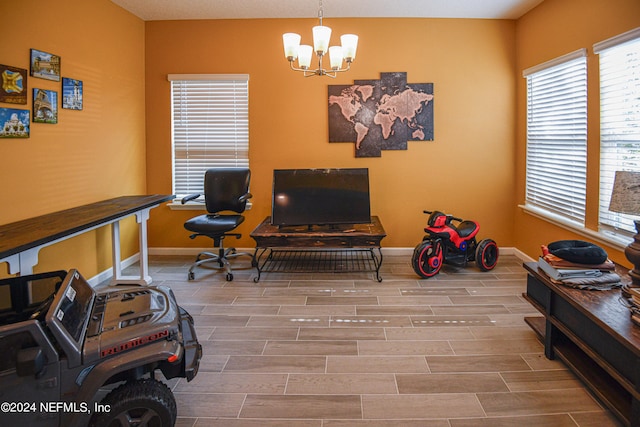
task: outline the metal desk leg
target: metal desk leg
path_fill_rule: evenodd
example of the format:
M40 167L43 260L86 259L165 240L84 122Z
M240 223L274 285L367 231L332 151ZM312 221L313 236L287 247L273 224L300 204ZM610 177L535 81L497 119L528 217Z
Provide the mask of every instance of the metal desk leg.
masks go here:
M122 276L120 237L120 226L119 221L112 222L112 247L113 269L113 276L111 282L112 285L118 284L137 284L146 285L151 283L153 278L149 275L148 258L147 227L146 228L150 208L135 213L139 231L139 251L140 277L126 276Z
M16 254L0 259L0 263L5 262L7 263L8 269L8 274L16 274L20 272L20 259L19 254Z

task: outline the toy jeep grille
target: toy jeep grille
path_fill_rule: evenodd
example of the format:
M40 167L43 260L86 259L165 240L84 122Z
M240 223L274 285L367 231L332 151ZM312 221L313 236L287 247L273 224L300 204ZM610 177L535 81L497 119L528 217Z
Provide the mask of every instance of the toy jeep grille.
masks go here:
M149 321L153 316L152 314L148 314L146 315L137 317L120 322L120 328L124 328L130 326L131 326Z
M137 290L135 291L127 292L122 294L122 298L121 299L122 301L126 301L132 299L133 299L137 296L146 295L152 293L148 290Z

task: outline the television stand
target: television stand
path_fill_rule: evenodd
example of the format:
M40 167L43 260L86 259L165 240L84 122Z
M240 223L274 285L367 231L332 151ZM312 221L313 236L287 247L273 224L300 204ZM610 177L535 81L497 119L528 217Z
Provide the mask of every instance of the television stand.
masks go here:
M259 273L254 279L257 284L263 272L375 272L377 282L381 282L380 269L382 262L382 255L380 243L386 234L377 216L372 216L369 224L353 224L307 227L309 226L291 227L281 227L271 224L270 217L266 217L264 221L256 227L250 235L257 243L252 263Z

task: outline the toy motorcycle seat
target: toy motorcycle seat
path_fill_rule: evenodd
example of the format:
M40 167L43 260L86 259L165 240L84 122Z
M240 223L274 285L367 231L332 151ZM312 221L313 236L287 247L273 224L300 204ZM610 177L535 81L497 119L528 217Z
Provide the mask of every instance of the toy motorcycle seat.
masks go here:
M476 222L470 221L463 221L458 225L454 228L459 236L463 238L469 236L476 230L477 226Z

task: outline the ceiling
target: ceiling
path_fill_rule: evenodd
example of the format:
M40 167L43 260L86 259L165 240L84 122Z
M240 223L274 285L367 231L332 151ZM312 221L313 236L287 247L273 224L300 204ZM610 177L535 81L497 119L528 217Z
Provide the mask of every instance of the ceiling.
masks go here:
M324 17L373 18L383 17L444 18L516 19L544 0L323 0ZM280 18L314 18L318 16L319 3L315 0L110 0L145 21L170 20Z

